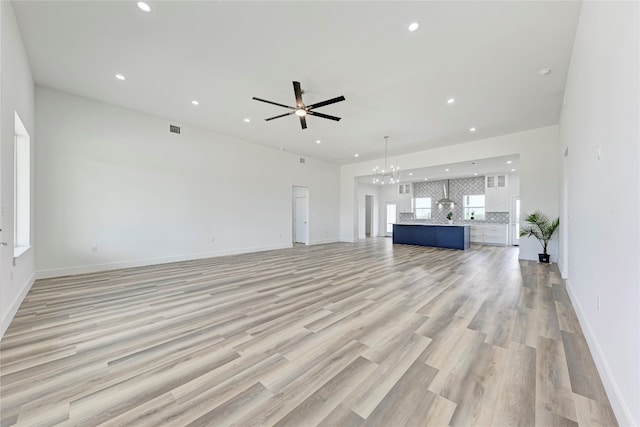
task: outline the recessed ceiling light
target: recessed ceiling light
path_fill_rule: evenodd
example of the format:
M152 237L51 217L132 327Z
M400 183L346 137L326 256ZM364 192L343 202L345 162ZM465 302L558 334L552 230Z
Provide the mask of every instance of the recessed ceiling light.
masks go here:
M512 161L510 160L505 163L509 164L512 164Z
M196 106L200 105L199 104L199 101L195 100L192 100L192 104Z
M321 142L322 141L318 139L317 141L316 139L316 144L320 144Z
M250 121L250 119L248 118L244 118L244 122L249 123Z
M354 154L354 157L357 157L355 158L359 157L359 154L355 153L357 154Z
M478 174L479 173L474 173L474 176L477 176Z
M140 1L137 3L138 8L143 11L148 13L149 12L151 11L151 8L146 2Z
M411 172L408 174L411 176L413 176L413 173Z
M538 74L542 76L546 76L550 74L551 73L551 69L549 68L543 68L538 71Z
M516 170L517 169L513 168L512 167L511 172L515 172Z
M476 127L472 127L470 128L469 129L470 132L475 132L477 130Z
M420 25L418 22L413 22L408 26L408 30L412 32L413 32L419 29Z
M284 151L286 149L283 147L279 147L280 152L281 151Z
M115 77L117 79L123 81L125 80L125 76L121 74L116 74Z
M455 98L449 98L447 101L448 104L452 104L455 103Z
M424 178L424 181L427 181L428 179L429 178Z
M451 169L447 168L446 167L445 172L449 172L450 170Z

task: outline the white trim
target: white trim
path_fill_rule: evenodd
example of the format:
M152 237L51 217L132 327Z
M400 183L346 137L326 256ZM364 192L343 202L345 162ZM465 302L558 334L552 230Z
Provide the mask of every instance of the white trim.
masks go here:
M16 297L12 302L7 311L4 315L1 321L0 332L0 340L8 328L11 322L15 316L21 304L25 298L34 283L36 278L36 274L34 272L29 278L25 284L22 289Z
M566 283L567 290L580 324L583 330L585 338L602 381L614 413L620 426L636 426L640 425L640 420L634 420L631 412L625 402L624 398L617 385L602 351L589 322L581 306L573 293L571 283L567 278Z
M323 239L321 240L315 240L308 243L310 245L318 245L323 244L336 243L341 242L337 239Z
M121 261L110 263L59 268L44 270L36 271L36 278L40 279L58 277L120 269L185 261L217 257L228 255L233 255L273 250L291 248L293 243L282 244L243 248L210 252L154 258L141 259L130 261Z
M15 248L14 246L14 251L13 258L16 259L18 258L29 250L33 246L16 246Z

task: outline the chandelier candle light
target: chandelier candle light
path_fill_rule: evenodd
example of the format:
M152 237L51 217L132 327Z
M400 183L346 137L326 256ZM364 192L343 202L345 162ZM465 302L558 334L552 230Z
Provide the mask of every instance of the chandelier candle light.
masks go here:
M383 185L387 183L392 184L398 183L400 178L400 168L392 165L388 168L387 163L388 141L389 136L385 136L385 158L384 169L377 166L373 169L374 175L373 179L373 183Z

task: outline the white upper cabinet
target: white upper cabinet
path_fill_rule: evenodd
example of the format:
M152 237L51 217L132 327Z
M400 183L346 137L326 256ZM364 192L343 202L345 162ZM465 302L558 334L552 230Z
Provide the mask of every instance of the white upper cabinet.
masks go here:
M398 212L403 213L408 213L412 212L412 205L411 184L407 183L408 184L398 184L398 199L397 206Z
M485 178L485 212L509 212L508 199L508 176L503 174L504 175L487 175Z

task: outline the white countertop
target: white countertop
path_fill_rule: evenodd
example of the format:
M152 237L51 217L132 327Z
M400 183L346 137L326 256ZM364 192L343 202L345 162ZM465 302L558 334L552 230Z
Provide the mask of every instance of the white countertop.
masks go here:
M410 222L406 222L402 223L393 223L396 225L410 225L431 226L445 226L450 227L452 226L457 227L461 227L470 226L470 224L454 224L456 223L450 224L446 224L430 223Z

